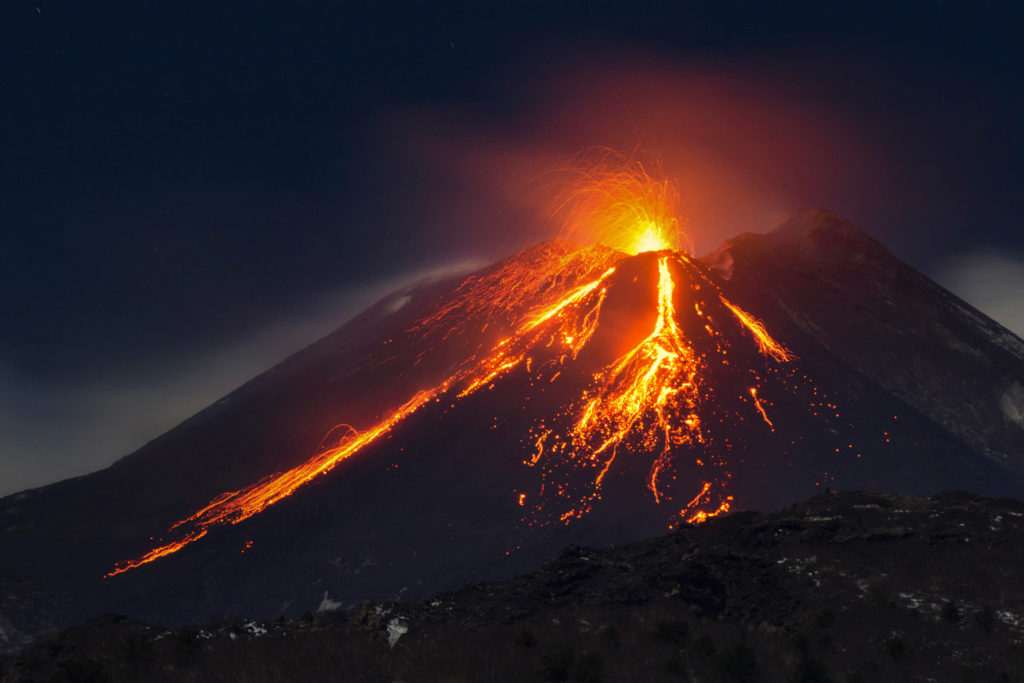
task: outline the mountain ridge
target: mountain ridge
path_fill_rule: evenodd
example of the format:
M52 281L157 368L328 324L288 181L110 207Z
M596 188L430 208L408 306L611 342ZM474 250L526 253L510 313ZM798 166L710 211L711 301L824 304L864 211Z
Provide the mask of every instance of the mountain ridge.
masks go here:
M713 263L731 259L739 281L730 280L730 285L750 296L753 290L769 291L775 304L800 326L811 331L822 343L886 388L942 423L947 428L1001 465L1024 474L1024 419L1011 419L1024 410L1024 341L899 259L878 242L835 214L818 209L801 211L770 234L747 233L729 241L706 258ZM908 343L930 359L941 356L944 364L959 370L944 383L942 375L927 367L914 367L914 356L908 366L899 358L878 365L872 355L892 342L881 335L897 329L903 334L913 333ZM835 300L813 304L795 287L780 287L780 263L806 280L837 293ZM829 315L824 308L845 304L871 316L874 325L866 326L851 315L847 323L833 314L829 331L817 322ZM964 393L979 394L992 385L999 387L993 397L966 407L972 413L963 417L955 397ZM846 252L836 249L838 245L856 245L860 259L845 259ZM907 290L924 294L905 307L898 300ZM836 271L845 277L843 292L836 284ZM989 341L1000 347L989 352L979 350ZM758 258L757 268L751 268L748 259ZM870 298L857 294L869 290ZM860 286L849 287L851 280Z

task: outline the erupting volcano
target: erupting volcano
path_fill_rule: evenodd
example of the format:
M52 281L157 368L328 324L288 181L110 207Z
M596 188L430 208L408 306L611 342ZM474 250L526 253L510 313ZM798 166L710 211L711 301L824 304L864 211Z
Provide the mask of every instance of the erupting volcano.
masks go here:
M457 403L514 378L526 387L515 407L529 414L533 424L522 437L523 464L539 472L532 490L508 490L524 509L522 527L571 522L588 514L602 497L606 481L623 457L643 464L646 494L664 508L666 523L698 523L740 505L730 488L734 458L748 446L736 432L744 422L761 421L759 440L770 440L776 428L771 412L776 397L797 396L809 413L835 419L839 415L794 368L796 358L755 316L729 301L707 267L680 246L690 244L680 226L675 189L667 180L653 178L642 163L606 153L575 166L552 211L569 241L550 243L533 250L531 259L514 257L485 273L472 275L403 333L424 343L414 365L444 350L448 338L476 339L476 344L449 374L431 385L420 388L368 425L344 426L342 438L300 465L220 495L170 528L167 540L135 560L119 563L108 578L171 554L204 537L212 527L242 523L399 429L409 417L429 406L454 408Z
M673 186L648 165L609 154L590 155L557 173L549 215L560 234L468 275L418 283L397 292L106 470L0 500L0 585L9 575L19 582L3 595L26 595L25 608L0 605L0 632L29 634L113 610L174 625L233 613L272 618L334 605L423 595L532 570L570 544L604 547L644 539L741 509L776 510L830 488L924 495L957 487L989 495L1024 497L1024 342L895 258L876 241L836 215L820 210L802 210L769 234L741 234L699 259L691 251Z

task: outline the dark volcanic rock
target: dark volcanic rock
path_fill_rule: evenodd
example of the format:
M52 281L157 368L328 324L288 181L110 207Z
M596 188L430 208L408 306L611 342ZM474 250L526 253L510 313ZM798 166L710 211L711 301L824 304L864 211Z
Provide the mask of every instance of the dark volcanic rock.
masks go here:
M640 543L603 550L572 546L531 574L408 602L364 604L354 611L323 612L300 619L262 622L234 618L171 631L111 616L68 630L1 664L10 681L37 680L88 667L111 680L233 679L522 681L560 679L553 664L565 664L574 680L645 681L677 680L682 670L701 680L1019 680L1024 673L1024 592L1019 579L1024 560L1024 503L952 491L925 499L862 493L824 495L773 514L740 513ZM600 678L583 676L599 662Z
M727 242L704 260L730 279L727 292L774 322L789 320L868 378L888 390L999 465L1024 474L1024 341L889 253L882 245L839 216L822 210L804 210L769 234L744 234Z

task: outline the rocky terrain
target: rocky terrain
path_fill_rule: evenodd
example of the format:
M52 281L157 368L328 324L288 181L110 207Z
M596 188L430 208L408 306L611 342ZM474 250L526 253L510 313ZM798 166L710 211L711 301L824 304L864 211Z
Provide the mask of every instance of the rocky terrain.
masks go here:
M657 539L600 550L572 546L531 574L499 582L472 584L460 590L404 602L367 603L344 611L325 593L318 612L269 622L232 618L170 630L112 614L45 637L28 649L0 661L0 680L146 681L356 680L360 681L1015 681L1024 678L1024 502L950 491L927 498L861 493L825 494L769 515L743 512L682 528Z

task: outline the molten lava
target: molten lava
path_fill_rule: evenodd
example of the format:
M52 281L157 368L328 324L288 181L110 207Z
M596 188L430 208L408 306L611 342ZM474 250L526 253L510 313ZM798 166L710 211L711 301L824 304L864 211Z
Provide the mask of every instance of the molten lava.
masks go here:
M706 267L678 248L685 240L676 217L675 192L667 181L653 180L640 163L586 163L554 211L564 215L567 236L605 243L553 253L542 250L509 259L467 279L405 333L425 346L416 364L451 335L499 331L497 341L486 342L439 382L420 390L361 430L350 429L340 441L300 465L220 496L169 528L169 540L136 559L117 564L110 577L179 551L220 525L238 524L278 502L401 427L406 418L433 405L440 411L517 375L538 395L547 389L564 398L557 412L538 416L530 433L522 437L528 448L523 463L540 471L537 492L510 491L529 524L568 523L587 514L598 503L620 458L641 459L647 471L645 485L655 503L669 506L671 520L697 523L730 510L734 502L729 490L730 427L752 417L775 429L759 389L762 378L794 356L751 315L728 301ZM639 325L646 319L652 325L625 348L615 349L614 340L623 338L615 323L604 326L613 291L637 304L627 307ZM728 358L732 345L745 343L758 350L762 363L743 365ZM724 387L728 384L748 388L732 399Z
M599 471L594 479L595 494L614 462L619 448L632 435L637 435L635 445L652 452L660 448L660 453L652 466L649 488L658 501L657 476L662 458L667 456L672 446L701 441L696 405L699 399L697 385L698 363L694 351L687 343L676 322L674 301L675 285L668 266L669 255L659 257L657 316L653 330L641 343L622 356L597 379L596 385L584 398L584 406L569 433L569 457L589 460ZM581 506L563 515L564 520L588 511L592 500L582 500ZM538 444L538 453L543 447L543 437Z
M560 235L566 239L582 244L599 243L629 254L680 249L692 254L692 246L680 223L678 209L679 195L675 187L666 179L658 180L651 176L645 163L636 155L627 157L607 148L583 152L570 166L558 173L560 190L552 206L551 217L560 227ZM648 163L656 166L656 159Z

